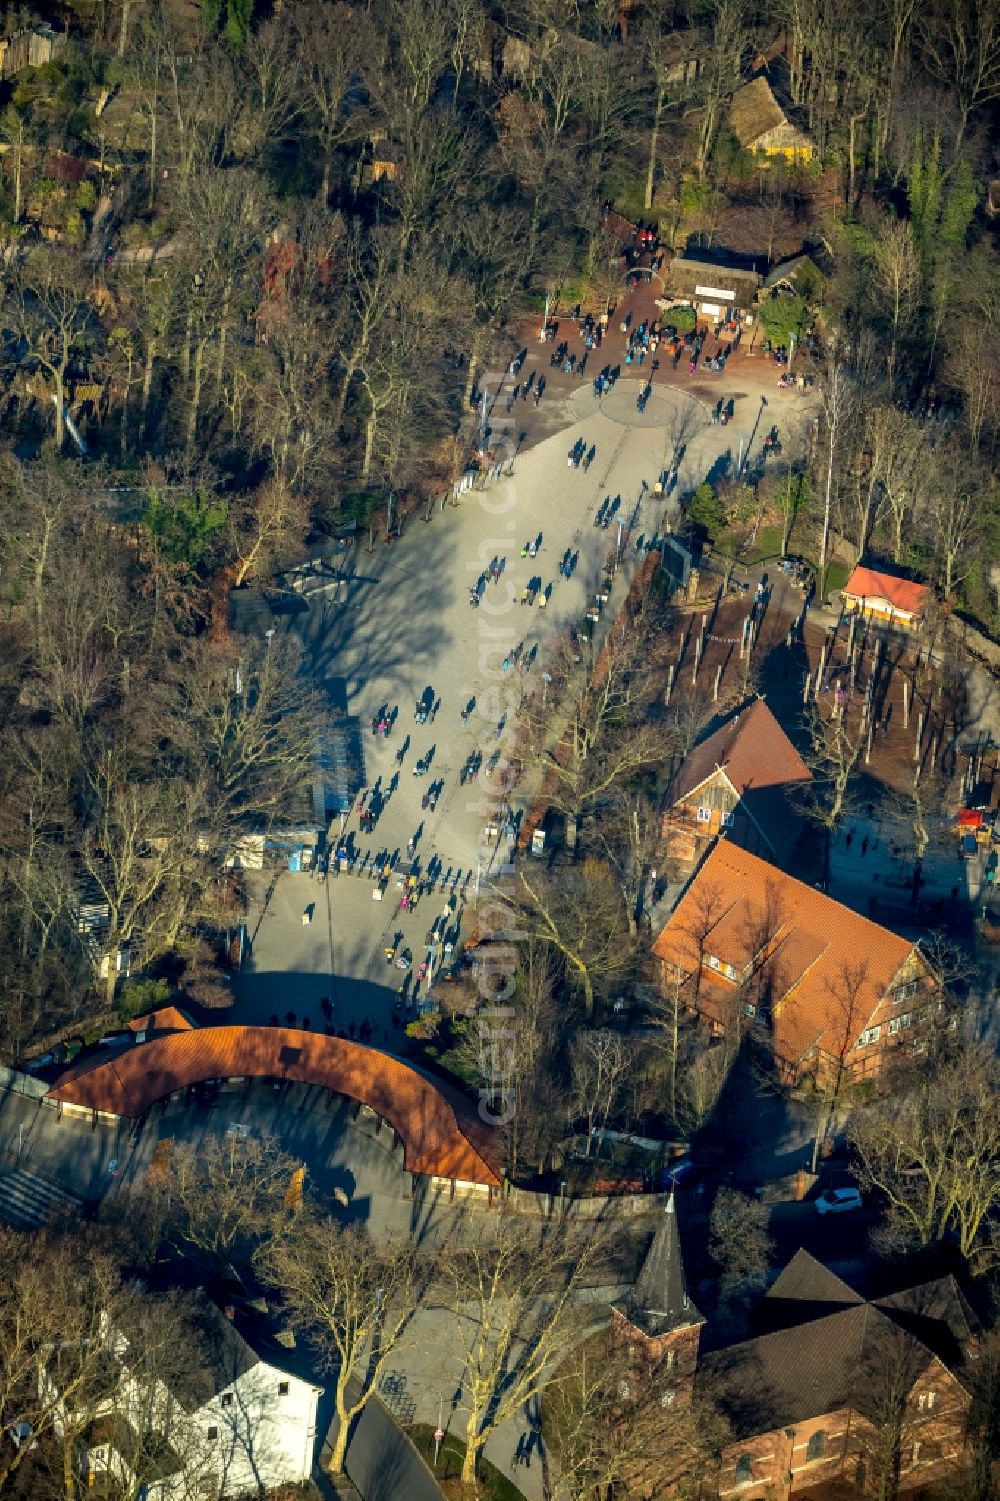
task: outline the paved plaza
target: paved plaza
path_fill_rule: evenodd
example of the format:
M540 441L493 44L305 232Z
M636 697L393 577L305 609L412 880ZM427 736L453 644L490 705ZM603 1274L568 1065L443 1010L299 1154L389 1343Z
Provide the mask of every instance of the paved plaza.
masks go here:
M502 479L407 523L402 537L387 547L380 536L373 551L358 544L338 594L312 595L307 611L285 626L301 640L309 666L338 712L355 722L364 757L359 782L390 796L373 834L362 834L356 806L342 831L362 855L405 855L411 837L423 868L436 855L449 890L467 902L507 851L484 832L506 798L518 808L518 791L504 791L506 733L524 692L537 684L553 639L580 623L618 546L623 556L603 624L620 604L649 540L677 525L679 497L706 478L732 471L753 422L721 426L710 423L712 386L671 384L657 376L644 411L635 405L646 380L626 375L599 401L591 383L554 375L539 411L520 401L508 415L505 396L515 379L500 367L482 378L491 401L490 444L505 463ZM393 880L382 902L373 899L376 882L358 874L333 875L325 884L305 873L263 871L249 876L251 958L236 980L233 1021L253 1022L294 1014L322 1026L321 1001L329 997L338 1029L369 1020L376 1045L392 1046L391 1019L400 972L386 964L383 950L398 931L419 965L427 930L445 905L440 886L411 914L397 913L398 893ZM781 424L786 454L805 449L812 406L797 392L779 393L766 361L756 373L772 389L766 421ZM499 583L489 583L479 608L470 607L468 592L495 556L505 562ZM399 711L389 739L373 737L370 722L384 705ZM520 604L521 592L533 577L552 589L547 606ZM414 723L415 701L428 689L441 706L433 722ZM653 493L657 479L679 457L678 487L667 501ZM601 501L618 495L621 503L612 528L592 524ZM595 454L587 471L568 466L567 453L578 439ZM501 665L520 642L525 658L538 646L528 675ZM460 787L459 770L476 750L484 760L479 777ZM548 366L548 347L530 348L521 377ZM438 780L444 784L434 812L420 806L425 789ZM578 559L570 579L559 568L567 551ZM431 753L427 775L414 776L415 761ZM540 538L536 556L521 557L523 547ZM609 336L601 357L620 359ZM476 708L466 724L460 712L472 698ZM396 754L409 739L403 765L397 768ZM305 908L312 907L312 923L301 922Z

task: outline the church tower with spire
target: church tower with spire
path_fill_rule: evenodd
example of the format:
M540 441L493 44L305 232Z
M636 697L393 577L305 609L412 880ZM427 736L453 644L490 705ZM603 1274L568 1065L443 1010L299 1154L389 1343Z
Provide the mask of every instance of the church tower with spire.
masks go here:
M612 1307L612 1339L617 1344L626 1346L630 1354L662 1370L676 1371L678 1387L691 1389L698 1360L701 1327L705 1320L688 1296L685 1282L674 1197L671 1193L633 1289L626 1299Z

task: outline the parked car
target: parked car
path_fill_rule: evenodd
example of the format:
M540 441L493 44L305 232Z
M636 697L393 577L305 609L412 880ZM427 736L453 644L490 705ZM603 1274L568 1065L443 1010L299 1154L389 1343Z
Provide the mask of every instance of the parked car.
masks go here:
M856 1187L843 1187L827 1190L816 1199L816 1211L821 1215L845 1213L860 1209L863 1205L861 1191Z

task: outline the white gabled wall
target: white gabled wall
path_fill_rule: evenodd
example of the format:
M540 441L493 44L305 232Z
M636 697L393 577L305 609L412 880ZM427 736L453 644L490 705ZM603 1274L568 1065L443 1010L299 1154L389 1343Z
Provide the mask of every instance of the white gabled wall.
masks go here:
M311 1474L315 1441L318 1389L261 1361L228 1388L185 1419L194 1431L196 1450L205 1456L205 1464L233 1494L263 1485L269 1487L306 1480ZM161 1483L160 1494L164 1501L187 1501L184 1478L178 1477L172 1487L169 1480ZM208 1440L209 1428L218 1428L218 1438ZM281 1393L282 1383L287 1383L288 1392Z

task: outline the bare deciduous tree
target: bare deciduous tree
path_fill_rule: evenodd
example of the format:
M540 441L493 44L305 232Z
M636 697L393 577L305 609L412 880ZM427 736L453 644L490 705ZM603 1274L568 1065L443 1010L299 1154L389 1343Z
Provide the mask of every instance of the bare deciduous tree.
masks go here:
M519 869L515 897L519 926L524 936L550 945L562 958L571 977L582 986L585 1016L589 1019L594 1013L596 983L626 974L633 962L633 950L627 939L627 928L620 892L611 872L596 860L590 859L550 877L540 870Z
M329 1217L304 1209L285 1233L265 1243L256 1261L266 1280L280 1290L293 1322L314 1345L324 1366L335 1372L334 1396L338 1428L329 1463L333 1474L342 1472L351 1427L377 1389L386 1365L397 1355L421 1296L422 1285L413 1242L378 1247L362 1226L342 1227Z
M567 1354L579 1331L574 1298L604 1254L600 1236L593 1232L585 1238L562 1225L548 1226L541 1232L509 1216L501 1216L493 1233L471 1247L455 1250L442 1265L444 1303L453 1315L460 1358L465 1450L462 1474L463 1484L473 1486L480 1455L492 1433L540 1393Z
M862 1185L883 1196L888 1205L883 1237L891 1246L929 1245L955 1230L962 1254L983 1270L995 1263L997 1250L992 1231L992 1219L1000 1202L1000 1177L994 1167L1000 1148L1000 1064L987 1048L975 1044L939 1061L933 1073L918 1076L907 1089L856 1110L848 1127Z
M596 1155L600 1154L608 1121L619 1102L632 1064L632 1048L628 1040L619 1033L606 1029L579 1031L571 1046L571 1069L574 1091L574 1107L586 1118L587 1130L585 1156L590 1157L595 1131L598 1135Z
M281 1232L293 1208L293 1177L300 1163L280 1149L274 1139L266 1135L247 1137L235 1134L222 1137L210 1134L196 1144L173 1142L163 1158L153 1163L125 1209L130 1222L141 1227L150 1254L164 1240L225 1270L248 1260L263 1241Z
M704 1390L691 1397L667 1362L646 1362L641 1354L631 1356L625 1343L613 1343L603 1334L583 1343L563 1366L544 1394L544 1413L559 1466L554 1466L552 1501L592 1501L610 1487L654 1501L697 1496L713 1474L728 1435L728 1425Z
M65 415L68 396L68 375L71 362L84 346L93 311L86 301L78 265L68 253L48 247L16 260L8 276L5 303L7 314L25 344L29 361L47 376L52 385L51 398L55 406L55 438L57 450L62 451L66 430Z
M765 1286L772 1247L772 1242L768 1230L768 1210L766 1205L733 1189L722 1187L716 1195L711 1214L709 1252L719 1271L720 1301L730 1309L738 1302L744 1302Z

